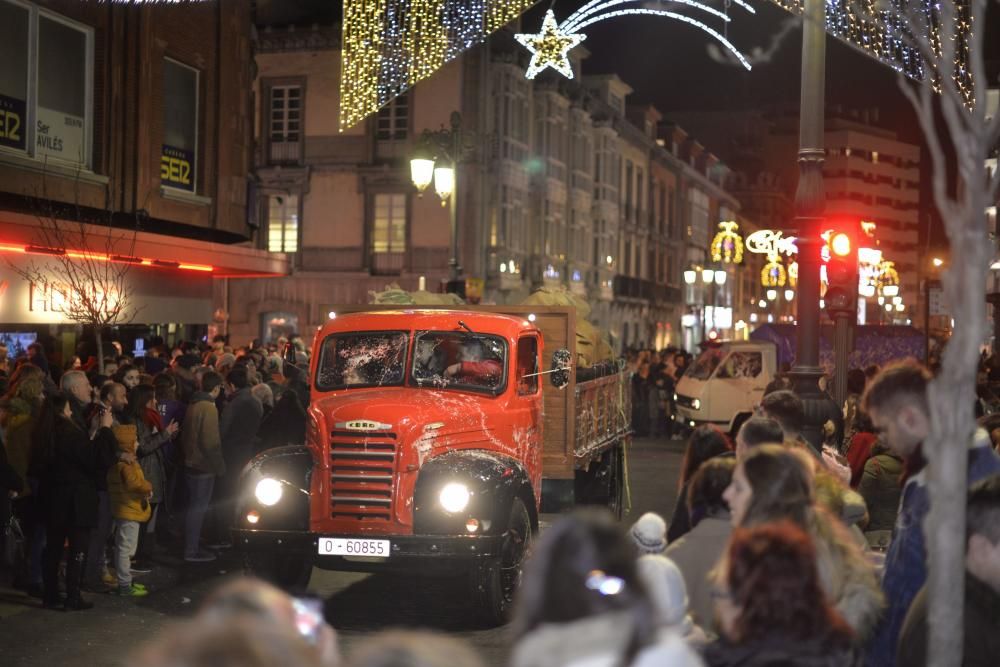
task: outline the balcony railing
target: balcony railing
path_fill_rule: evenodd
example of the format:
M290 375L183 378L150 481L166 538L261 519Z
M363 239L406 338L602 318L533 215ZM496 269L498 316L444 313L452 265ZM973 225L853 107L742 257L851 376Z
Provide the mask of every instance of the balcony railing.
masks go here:
M648 280L620 275L614 277L614 293L615 297L640 299L656 303L677 303L681 301L681 294L678 288L666 285L658 284Z
M269 164L298 164L301 160L301 144L297 141L288 141L286 142L271 142L269 145Z
M404 267L406 254L405 252L372 252L371 257L370 270L373 275L397 275L402 273Z

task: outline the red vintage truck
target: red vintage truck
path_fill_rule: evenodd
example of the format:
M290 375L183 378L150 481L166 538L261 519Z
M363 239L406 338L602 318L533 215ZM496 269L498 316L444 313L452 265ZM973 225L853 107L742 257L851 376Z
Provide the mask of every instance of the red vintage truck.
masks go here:
M625 371L615 363L574 372L570 348L576 339L573 308L546 306L471 307L467 310L359 306L339 309L315 334L310 372L311 394L305 447L280 447L260 453L244 469L233 537L251 570L286 587L305 588L313 568L360 571L402 571L424 574L468 573L472 599L485 618L498 623L506 619L527 550L538 529L539 514L582 502L607 504L620 513L624 494L624 457L629 438L629 390Z

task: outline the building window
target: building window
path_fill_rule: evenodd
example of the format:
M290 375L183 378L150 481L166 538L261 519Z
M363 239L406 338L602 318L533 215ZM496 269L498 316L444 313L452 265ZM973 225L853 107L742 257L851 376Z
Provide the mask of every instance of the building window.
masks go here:
M193 192L197 191L197 166L199 99L199 72L195 69L168 58L163 60L163 113L164 129L161 160L161 182L163 186Z
M0 147L42 160L68 163L89 169L91 165L92 92L93 88L93 30L64 18L32 6L6 0L0 0L0 40L3 66L0 70Z
M293 253L298 250L299 216L297 195L269 196L268 225L268 251L273 252L282 252Z
M378 111L376 121L376 139L381 141L407 140L408 132L410 111L409 104L409 96L404 94L394 99L387 105Z
M270 163L299 163L301 154L300 147L303 96L301 85L280 85L270 87L269 146Z
M405 194L375 194L374 201L370 249L371 247L372 271L376 273L397 273L402 272L406 249L406 209L407 199Z
M523 337L518 340L517 367L517 376L518 380L517 387L518 395L532 395L538 392L538 371L539 367L537 349L537 339L533 337Z

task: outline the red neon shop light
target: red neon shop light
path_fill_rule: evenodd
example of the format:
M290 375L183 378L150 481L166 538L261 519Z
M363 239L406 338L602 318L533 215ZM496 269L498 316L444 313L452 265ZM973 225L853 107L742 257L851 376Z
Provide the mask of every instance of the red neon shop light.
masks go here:
M55 256L64 256L76 259L86 259L94 261L102 261L133 264L158 268L169 268L183 270L205 272L214 272L214 267L210 265L192 264L166 260L158 260L115 254L107 254L88 251L50 248L31 245L23 246L0 243L0 252Z

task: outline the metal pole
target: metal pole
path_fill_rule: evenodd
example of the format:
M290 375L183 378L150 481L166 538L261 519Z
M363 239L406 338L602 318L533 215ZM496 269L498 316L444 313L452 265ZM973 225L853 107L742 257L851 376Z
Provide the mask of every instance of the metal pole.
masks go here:
M793 379L795 392L803 399L806 422L802 435L818 450L822 441L822 425L834 416L837 406L818 386L823 373L819 365L820 236L825 202L822 169L824 160L825 66L825 8L823 0L805 0L804 10L800 105L799 180L795 198L796 223L799 270L797 315L798 331L796 362L790 374Z
M453 284L458 280L461 273L458 256L459 251L458 238L458 212L457 208L459 188L459 173L462 148L461 115L457 112L453 112L450 119L451 123L451 154L454 176L453 190L450 205L450 230L451 256L449 260L450 280Z
M924 364L929 363L930 338L929 334L930 312L930 298L931 288L930 281L925 278L924 283L924 356Z

